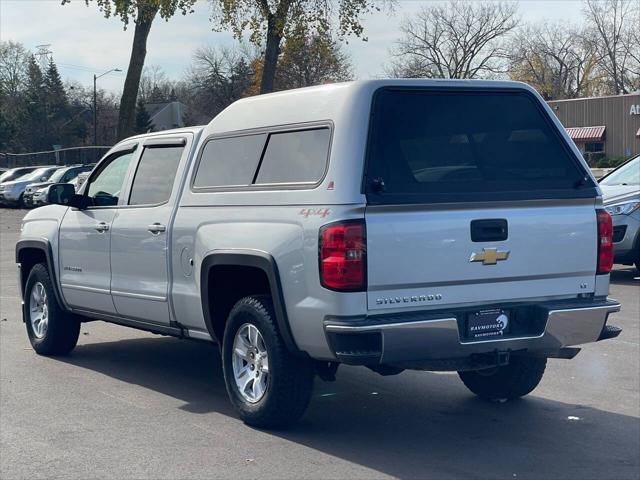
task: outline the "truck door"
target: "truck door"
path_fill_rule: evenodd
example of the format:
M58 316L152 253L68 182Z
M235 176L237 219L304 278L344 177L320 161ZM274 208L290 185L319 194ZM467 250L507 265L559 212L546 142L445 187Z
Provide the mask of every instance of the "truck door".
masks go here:
M135 144L113 153L101 163L90 179L88 185L85 189L89 206L84 209L69 208L61 223L59 237L60 276L63 295L68 304L76 308L106 313L115 313L115 307L111 298L110 287L111 276L109 251L110 247L112 223L121 200L121 194L134 154Z
M180 188L180 181L192 139L191 133L178 136L151 138L145 141L140 158L136 166L130 190L124 205L119 209L113 222L111 241L111 291L116 310L119 315L152 323L166 325L170 324L168 251L170 236L169 228Z

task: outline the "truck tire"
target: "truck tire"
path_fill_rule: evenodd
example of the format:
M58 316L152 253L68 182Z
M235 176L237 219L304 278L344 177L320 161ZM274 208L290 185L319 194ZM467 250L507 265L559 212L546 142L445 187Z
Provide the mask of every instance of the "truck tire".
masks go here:
M230 312L224 332L222 348L222 358L225 383L230 400L246 424L262 428L280 428L296 422L304 413L309 403L313 387L314 371L310 360L302 358L294 358L287 349L278 332L272 302L270 296L249 296L238 301Z
M481 398L488 400L512 399L525 396L535 389L541 380L546 366L547 358L517 356L511 356L509 365L484 370L472 371L462 371L458 373L465 386L472 392Z
M58 303L55 294L53 284L46 265L40 262L31 268L24 290L24 300L23 313L29 339L34 350L41 355L65 355L71 352L77 344L80 330L80 321L75 315L65 312Z

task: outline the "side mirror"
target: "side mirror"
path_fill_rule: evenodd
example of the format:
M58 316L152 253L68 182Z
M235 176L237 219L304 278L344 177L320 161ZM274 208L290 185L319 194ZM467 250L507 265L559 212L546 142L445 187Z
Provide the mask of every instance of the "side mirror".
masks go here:
M60 183L58 184L54 184L49 187L47 198L48 203L79 208L82 208L82 196L75 193L74 185L67 183Z

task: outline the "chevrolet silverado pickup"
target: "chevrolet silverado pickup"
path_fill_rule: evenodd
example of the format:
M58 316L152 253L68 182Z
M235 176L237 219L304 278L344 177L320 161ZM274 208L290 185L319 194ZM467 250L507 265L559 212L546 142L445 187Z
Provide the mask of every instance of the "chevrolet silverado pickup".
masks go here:
M485 399L513 399L530 393L542 379L548 358L572 359L583 344L614 338L622 331L607 320L621 305L608 298L612 251L612 222L602 203L601 191L580 154L551 110L532 88L517 82L433 80L376 80L320 86L246 98L232 104L205 126L151 133L122 140L105 155L77 194L69 183L49 187L49 205L26 214L16 252L27 334L38 355L66 355L75 348L82 322L101 320L165 335L210 342L220 348L225 383L232 404L246 424L277 428L300 419L309 403L315 376L332 381L340 364L364 366L386 376L406 370L456 371L469 390Z

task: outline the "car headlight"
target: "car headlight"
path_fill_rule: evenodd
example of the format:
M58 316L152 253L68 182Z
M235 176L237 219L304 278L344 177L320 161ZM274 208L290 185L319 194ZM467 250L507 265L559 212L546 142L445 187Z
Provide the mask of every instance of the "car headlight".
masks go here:
M640 200L633 200L635 201L626 202L605 207L606 211L611 215L628 215L637 210L640 209Z

